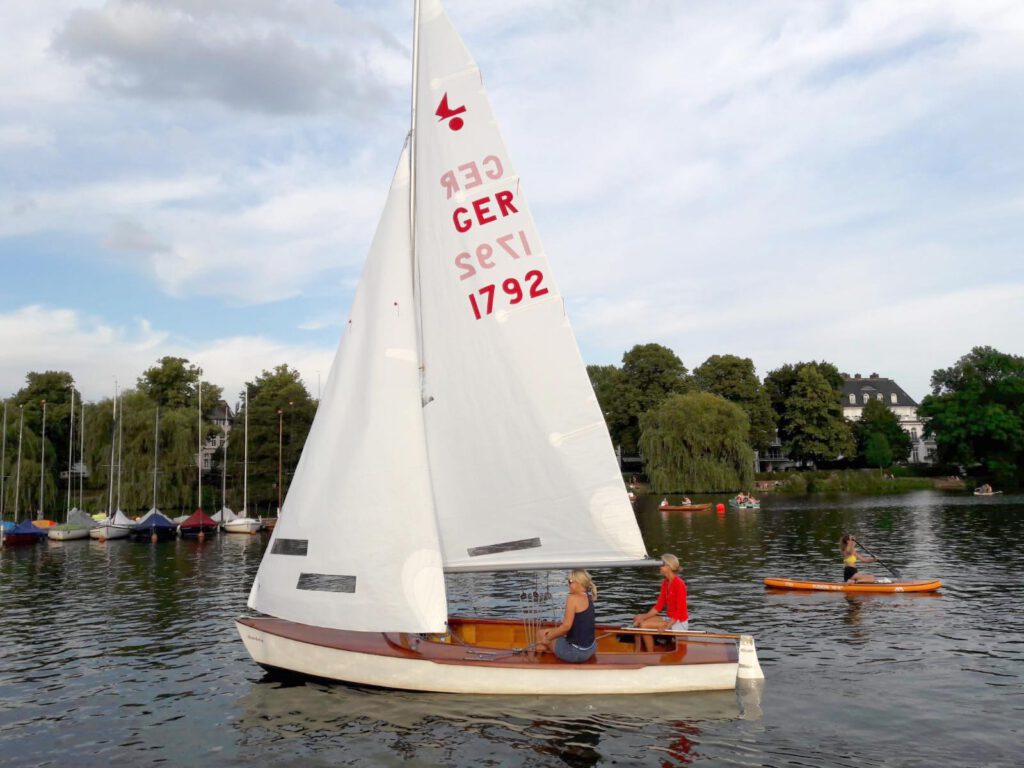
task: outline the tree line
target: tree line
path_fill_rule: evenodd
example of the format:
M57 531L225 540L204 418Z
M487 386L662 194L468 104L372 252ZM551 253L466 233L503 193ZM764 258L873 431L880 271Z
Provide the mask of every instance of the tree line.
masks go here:
M246 383L234 407L224 401L222 388L202 379L200 369L184 358L164 357L140 376L134 386L119 393L117 418L113 396L83 404L72 374L66 371L29 372L24 386L5 402L6 421L0 453L5 517L25 517L41 508L49 519L61 519L69 500L68 475L70 465L70 506L79 504L79 479L89 512L106 511L111 504L133 514L155 505L166 511L189 512L198 504L200 432L204 443L218 444L203 480L201 507L209 513L226 503L237 512L242 506L243 467L243 429L248 391L248 509L277 509L280 425L281 498L285 495L318 405L294 370L283 364L262 373ZM223 402L236 412L231 430L224 430L211 419ZM227 499L222 498L222 475L227 474ZM201 386L202 414L198 411Z
M791 459L818 464L842 459L848 466L882 467L907 460L912 444L895 414L881 400L868 401L858 422L843 419L841 400L843 378L833 363L814 361L783 365L760 380L750 358L714 354L691 372L669 347L644 343L624 353L621 366L588 366L588 373L614 443L627 454L643 454L652 487L658 491L729 491L752 486L754 450L765 451L777 434ZM30 372L23 387L6 402L6 429L0 428L0 469L6 518L40 509L56 520L68 502L67 468L80 462L88 472L82 483L88 511L106 511L111 498L129 513L148 509L154 502L154 467L157 506L170 511L191 511L198 501L198 441L224 436L211 417L223 399L222 388L201 379L201 370L184 358L164 357L140 376L134 387L120 393L119 419L115 421L113 397L84 404L84 456L80 456L83 405L71 373L63 371ZM1024 477L1024 358L985 347L975 347L950 367L933 371L931 393L922 400L917 413L936 442L939 462L964 467L1004 485L1019 485ZM243 473L242 427L248 391L249 435L248 497L250 509L274 509L287 490L318 406L295 371L284 363L253 378L237 396L238 405L228 443L217 448L203 483L202 508L212 511L222 505L220 477L226 469L228 506L241 509ZM77 504L79 475L72 473L71 505ZM71 433L72 397L75 403L74 438ZM198 414L200 382L202 390L202 420Z
M850 467L883 467L906 461L912 448L911 438L901 427L899 418L882 400L869 400L856 423L844 418L841 400L843 377L834 363L814 361L782 365L759 380L751 359L730 355L713 355L691 372L671 349L654 343L635 346L623 355L622 365L588 366L588 372L614 444L626 454L641 454L654 491L712 492L748 488L752 485L754 451L765 451L777 434L787 455L796 462L819 464L839 461ZM976 347L950 368L933 372L932 389L917 409L927 435L936 439L939 463L960 465L987 475L1001 483L1017 485L1024 476L1024 358L1002 353L990 347Z

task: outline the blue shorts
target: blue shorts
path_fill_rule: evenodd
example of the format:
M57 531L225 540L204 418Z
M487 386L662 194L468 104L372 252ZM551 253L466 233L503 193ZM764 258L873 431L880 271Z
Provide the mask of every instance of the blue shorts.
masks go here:
M554 651L559 659L566 662L575 663L579 663L587 661L593 656L596 651L596 642L586 649L581 649L574 645L569 643L563 635L555 640Z

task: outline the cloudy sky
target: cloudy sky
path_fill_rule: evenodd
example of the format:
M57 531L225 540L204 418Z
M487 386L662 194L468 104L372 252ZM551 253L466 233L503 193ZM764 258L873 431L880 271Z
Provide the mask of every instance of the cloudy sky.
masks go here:
M760 376L786 362L828 359L843 371L891 375L917 400L927 393L931 373L981 344L1024 355L1024 6L1016 0L915 1L693 0L448 0L446 8L480 65L510 153L520 172L587 363L615 363L635 343L657 342L671 347L691 370L714 353L751 357ZM242 382L283 361L299 368L313 394L327 373L408 125L412 0L49 0L0 2L0 398L19 389L28 370L69 369L89 400L102 398L168 353L190 358L232 398Z

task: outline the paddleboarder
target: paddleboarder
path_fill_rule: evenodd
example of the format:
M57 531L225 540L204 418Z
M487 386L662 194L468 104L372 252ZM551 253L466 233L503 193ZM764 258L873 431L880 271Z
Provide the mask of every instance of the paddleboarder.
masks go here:
M860 573L856 565L858 561L869 563L877 562L876 558L857 552L857 543L853 535L848 533L841 536L840 545L844 566L843 579L845 583L873 582L877 580L872 574Z

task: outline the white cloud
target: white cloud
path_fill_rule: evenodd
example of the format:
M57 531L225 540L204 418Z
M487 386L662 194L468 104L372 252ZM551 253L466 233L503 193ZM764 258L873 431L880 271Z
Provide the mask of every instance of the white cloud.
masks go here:
M306 0L281 9L270 3L178 3L112 0L100 8L78 9L70 14L53 43L70 61L87 65L93 82L100 88L123 95L161 101L209 101L236 109L274 114L305 113L346 108L355 111L367 109L388 97L387 61L398 47L388 34L353 17L327 0Z
M645 3L624 11L620 3L570 0L493 4L448 0L450 14L478 62L588 360L614 362L632 344L654 341L670 345L691 368L712 353L752 356L762 374L784 362L815 358L895 376L917 398L933 368L949 365L977 343L1020 353L1018 306L994 287L1022 285L1024 117L1024 7L1008 0L937 5L926 0L807 3ZM127 264L143 263L154 293L211 297L211 308L317 294L324 285L351 287L373 233L407 123L409 8L404 2L371 3L347 12L328 0L83 2L5 5L0 31L5 57L0 85L0 173L12 182L0 190L0 220L0 240L63 235L105 248ZM288 327L317 330L329 315L313 305ZM109 317L110 333L147 336L122 318ZM282 337L279 329L254 328L246 344Z
M165 355L185 357L204 370L204 379L223 387L225 399L232 403L245 382L282 363L299 370L310 393L316 396L318 373L325 383L335 349L306 344L289 344L261 336L233 336L207 341L193 341L181 338L166 330L154 329L148 321L140 318L127 325L119 325L69 309L29 305L0 314L0 347L6 351L0 360L0 390L5 398L24 386L24 375L30 371L63 370L71 372L86 400L93 401L109 396L117 379L122 388L134 386L139 376Z

